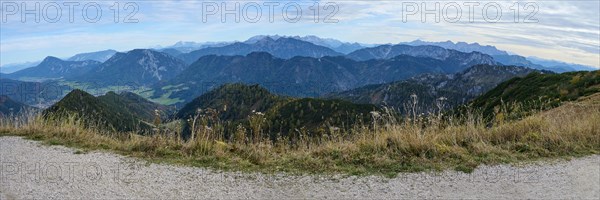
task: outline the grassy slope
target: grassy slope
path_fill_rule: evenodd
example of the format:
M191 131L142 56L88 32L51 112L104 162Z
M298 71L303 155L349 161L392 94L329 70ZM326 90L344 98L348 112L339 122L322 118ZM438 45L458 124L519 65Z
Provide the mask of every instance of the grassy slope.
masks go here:
M544 110L559 106L562 102L569 101L600 92L600 70L588 72L571 72L559 74L544 74L534 73L522 78L515 78L508 81L504 82L485 94L472 101L469 105L472 108L481 110L485 116L489 118L497 113L501 112L507 115L513 115L510 118L514 119L529 115L531 111Z
M102 96L97 97L80 90L73 90L60 101L55 104L44 111L43 115L49 118L54 118L60 120L76 115L81 119L84 124L91 127L98 126L104 129L118 131L148 130L151 128L147 122L151 122L154 117L154 111L158 110L162 112L167 112L168 108L148 101L132 93L124 93L120 95L110 92Z
M59 144L91 150L107 150L152 161L231 170L274 172L279 171L306 173L378 174L395 176L397 172L445 169L450 168L468 172L478 165L519 162L548 158L597 154L600 150L600 94L595 94L542 113L538 113L517 121L511 121L489 128L478 119L467 120L466 124L451 124L432 121L415 123L411 122L390 123L373 131L366 129L356 129L353 135L340 135L319 140L300 140L294 146L282 141L275 143L260 141L249 143L242 141L215 141L209 133L206 138L200 137L194 140L184 142L175 137L161 135L149 136L132 135L125 138L114 138L98 131L80 128L81 123L73 119L56 124L48 124L39 119L33 119L21 128L16 129L5 121L0 121L0 135L16 135L44 141L50 144Z

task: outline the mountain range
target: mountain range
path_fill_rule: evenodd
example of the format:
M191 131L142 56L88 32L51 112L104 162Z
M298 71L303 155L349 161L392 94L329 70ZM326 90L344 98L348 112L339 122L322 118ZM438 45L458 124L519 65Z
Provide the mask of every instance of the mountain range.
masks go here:
M455 43L451 41L439 42L431 42L420 40L416 40L411 42L403 42L399 44L403 44L413 46L422 46L426 45L431 46L438 46L443 48L455 50L468 53L473 52L478 52L494 56L495 55L510 55L506 51L500 50L493 46L489 45L480 45L479 43L475 43L457 42Z
M468 53L473 52L480 52L492 56L496 61L505 65L509 65L522 66L542 70L548 70L561 73L561 72L574 71L590 71L597 70L593 67L563 62L543 59L532 57L525 57L518 55L509 53L503 50L498 50L495 46L487 45L481 45L478 43L471 43L459 42L455 43L451 41L441 42L429 42L420 40L416 40L411 42L404 42L399 44L404 44L414 46L430 45L442 47L448 49L453 49L459 51Z
M161 50L166 49L173 49L178 51L182 53L188 53L192 51L210 47L221 47L232 43L234 42L196 42L184 41L180 41L170 46L156 48Z
M92 60L100 62L104 62L109 59L115 54L117 53L117 51L111 49L107 50L85 53L77 54L67 59L69 61L83 61Z
M90 60L94 61L103 62L107 60L117 52L111 49L102 51L83 53L77 54L68 58L62 60L71 61L86 61ZM32 67L39 65L43 61L35 61L31 62L17 63L10 64L6 64L1 66L0 71L1 72L6 74L15 72Z
M515 55L491 46L464 43L415 41L401 44L372 45L346 42L313 36L264 36L260 35L241 42L227 42L207 43L181 42L165 48L137 49L125 52L110 50L79 54L65 60L49 56L35 66L8 74L0 73L0 116L4 117L24 111L47 108L41 113L45 119L63 122L67 116L77 119L85 126L102 128L105 132L126 132L153 133L164 128L180 130L184 138L190 138L191 129L214 130L226 139L244 134L239 141L249 141L259 133L266 133L274 141L282 136L289 136L291 141L306 135L321 137L359 125L376 126L375 115L392 107L399 115L406 114L412 105L416 112L427 114L437 112L450 116L472 110L481 111L488 121L501 115L513 119L595 93L600 93L600 71L555 73L589 68L585 66ZM103 92L119 86L133 86L133 92ZM93 89L100 89L97 96L90 94ZM75 89L71 87L83 87L87 90Z
M454 65L453 70L448 71L459 71L473 65L482 64L489 64L491 65L498 64L491 56L477 52L466 53L436 46L421 46L399 45L381 45L374 47L361 49L348 54L346 57L356 60L361 61L373 59L389 59L401 55L407 55L417 57L424 57L437 59Z
M595 68L590 66L589 66L571 63L568 63L560 61L544 59L536 57L527 57L528 60L535 64L545 66L550 69L557 72L562 73L560 72L577 71L590 71L599 70Z
M334 39L330 38L321 38L313 35L303 36L291 36L269 35L259 35L250 38L244 42L250 44L255 43L266 38L271 38L272 40L276 40L280 38L290 38L307 42L314 43L312 44L323 46L331 49L337 52L345 54L367 47L371 47L376 45L369 44L365 44L344 42Z
M201 49L184 54L179 55L178 57L189 64L193 63L201 57L208 55L226 55L230 56L237 55L246 55L253 52L267 52L279 58L291 58L297 56L304 56L317 58L327 56L340 56L342 54L331 49L311 43L291 38L279 38L275 40L269 37L265 37L252 43L242 42L238 42L220 47L210 47Z
M370 112L378 110L376 106L365 104L355 104L340 100L328 100L308 98L293 98L278 96L271 93L266 89L257 85L233 84L225 84L196 98L182 108L175 118L187 120L199 115L211 116L225 125L224 130L228 136L237 130L238 124L248 125L250 118L257 116L265 119L261 129L271 134L271 139L275 139L280 134L285 135L296 134L302 131L313 134L327 134L335 128L347 128L359 121L369 123ZM190 130L190 124L186 123L184 130L184 137L189 137Z
M294 56L302 56L317 57L347 54L366 48L376 47L381 45L367 44L344 42L334 39L328 38L322 38L315 36L291 36L269 35L259 35L250 38L243 42L186 42L180 41L173 45L165 47L158 47L156 51L163 52L183 60L189 65L202 56L211 54L220 55L246 55L251 52L261 51L268 52L280 58L290 58ZM588 66L543 59L532 57L525 57L513 54L490 45L482 45L478 43L452 42L453 41L439 42L431 42L419 40L409 42L402 42L398 45L423 46L435 46L467 53L478 52L492 56L494 60L505 65L512 65L523 66L543 70L549 70L557 72L576 71L587 71L594 70L597 68ZM75 61L94 60L100 62L104 62L117 52L111 49L100 51L79 54L63 59L69 61ZM1 73L7 74L38 65L41 61L10 64L3 64L0 69ZM280 39L284 39L307 42L321 49L315 48L304 49L305 45L301 45L300 48L296 48L288 46L289 41L282 44L276 44L280 46L266 45L264 41L276 41ZM395 45L382 45L384 46L397 46ZM198 51L193 54L192 51ZM299 45L295 43L291 45Z
M349 127L358 123L370 124L374 110L378 113L381 109L370 103L392 105L401 105L402 100L408 100L412 94L416 94L420 105L432 108L421 100L434 104L442 94L450 104L475 98L475 100L465 105L470 109L481 110L488 120L500 113L505 113L507 118L522 116L530 112L556 106L565 101L571 101L580 97L600 93L600 71L586 72L574 72L559 74L514 66L501 66L477 65L457 74L449 75L424 74L404 81L369 86L337 94L333 99L298 98L279 96L258 85L232 84L224 84L192 100L173 116L171 120L183 120L183 138L189 138L192 124L189 120L209 120L201 122L213 126L219 123L226 138L240 132L239 125L258 128L251 130L242 130L249 139L258 131L269 133L270 138L274 140L280 136L298 137L298 134L308 134L312 136L318 136ZM76 116L88 125L99 125L113 131L122 131L149 130L154 126L148 122L157 116L164 117L171 113L171 108L153 103L135 94L126 92L119 94L112 92L96 97L80 90L74 90L59 102L44 111L44 116L50 119L60 119L65 116ZM503 110L505 106L519 103L519 109ZM459 104L454 104L441 109L447 109ZM257 125L258 119L264 120ZM418 112L427 112L424 108ZM16 105L11 102L6 105Z
M158 98L166 94L172 99L178 99L182 102L189 102L190 97L194 97L222 84L231 83L259 84L278 94L303 97L314 97L329 93L342 91L370 84L383 83L400 80L424 73L455 73L464 69L469 66L452 59L440 60L427 57L417 57L401 55L388 59L357 61L340 56L315 58L298 56L288 59L277 58L268 53L262 52L256 52L243 56L221 56L211 55L202 57L177 76L169 81L160 83L155 86L152 98ZM452 56L462 56L472 58L468 63L475 64L484 64L494 61L487 57L483 57L483 60L474 60L470 54L454 51Z
M510 64L541 70L549 70L557 72L594 69L586 66L510 54L493 46L484 46L477 43L432 42L416 41L394 45L375 45L342 42L337 40L312 36L261 36L254 37L242 42L226 42L204 43L181 42L168 48L153 49L136 49L123 53L110 50L78 54L66 59L61 59L49 56L35 66L8 74L0 73L1 82L9 84L4 89L19 91L6 94L12 100L36 107L45 107L54 103L75 87L101 89L105 91L114 90L114 86L127 86L145 97L150 97L153 101L181 106L194 98L223 84L233 83L260 84L275 94L299 97L318 97L332 93L338 93L373 84L384 84L396 81L400 81L424 74L441 77L445 74L453 74L461 72L469 67L482 64L492 66L494 70L498 70L497 65ZM405 87L421 87L425 90L430 87L423 83L404 82ZM352 52L336 49L345 46L353 46L359 49ZM189 47L188 50L177 50L181 47ZM473 98L471 94L462 99ZM505 73L499 70L498 75Z
M99 86L117 86L121 85L132 86L146 86L154 84L160 81L168 80L174 77L180 73L185 69L186 64L174 57L165 53L147 49L137 49L124 53L117 53L108 60L87 73L69 80L72 80L92 83Z
M48 79L69 78L78 77L90 71L102 63L100 62L91 60L79 61L65 61L58 58L49 56L47 57L39 64L37 66L25 69L9 74L3 76L3 78L20 79L28 78L31 79Z
M395 108L401 112L405 112L405 110L412 101L411 96L414 95L418 103L419 110L422 112L432 112L439 108L436 106L444 106L443 109L451 108L455 106L464 104L495 87L499 84L514 77L523 77L538 70L522 67L510 66L480 65L476 65L461 72L454 74L424 74L416 76L406 80L382 84L370 85L346 91L326 95L325 97L331 99L341 99L350 101L356 103L365 103L385 106ZM547 70L542 73L552 73Z

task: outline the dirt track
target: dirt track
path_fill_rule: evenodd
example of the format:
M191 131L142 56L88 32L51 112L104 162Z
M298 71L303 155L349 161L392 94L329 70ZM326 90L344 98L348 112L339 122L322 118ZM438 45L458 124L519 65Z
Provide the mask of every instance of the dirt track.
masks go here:
M393 179L378 177L336 177L247 174L228 172L220 172L206 169L152 164L110 153L98 152L79 154L76 150L59 146L46 146L16 137L0 137L0 199L70 199L159 198L163 199L186 198L223 198L228 199L251 198L348 198L352 199L375 198L488 198L547 198L558 199L571 198L600 199L600 156L596 155L567 161L561 161L516 167L510 166L481 166L472 174L449 171L438 173L419 173L403 174Z

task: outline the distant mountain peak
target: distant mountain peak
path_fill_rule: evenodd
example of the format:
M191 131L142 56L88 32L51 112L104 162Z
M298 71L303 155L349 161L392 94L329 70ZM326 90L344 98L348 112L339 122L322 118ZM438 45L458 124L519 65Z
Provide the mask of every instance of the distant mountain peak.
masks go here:
M256 35L244 41L244 43L251 44L261 41L270 40L274 40L278 39L283 36L275 35Z
M86 73L96 67L100 64L100 62L91 60L79 61L66 61L56 57L48 56L41 62L36 66L24 69L7 75L8 78L19 79L23 78L43 80L50 79L62 78L71 77L75 77Z
M80 89L75 89L73 90L66 95L66 97L75 96L94 96Z
M274 38L276 39L269 37L265 37L263 38L262 38L256 41L255 43L271 43L276 41L282 38Z
M134 49L127 52L129 55L129 53L134 54L139 53L148 54L152 54L153 52L157 52L156 51L148 49Z
M47 56L42 62L42 63L47 62L45 63L50 62L58 62L63 61L62 59L52 56Z
M179 41L177 42L172 46L175 47L189 45L193 45L197 43L194 42L184 41Z
M41 63L36 66L42 66L47 68L49 67L53 67L64 63L66 62L61 59L53 56L47 56L47 57L43 59Z
M77 79L86 80L93 80L100 84L114 85L117 84L131 84L150 85L160 81L174 77L185 68L185 63L169 54L149 49L135 49L124 53L118 53L102 64L95 70L88 73Z
M187 53L204 48L213 47L218 47L227 45L232 43L234 42L203 42L183 41L178 41L173 45L162 48L161 47L162 50L167 49L174 49L178 51L183 53Z
M117 51L112 49L108 49L106 50L98 51L96 52L80 53L73 56L67 59L67 60L72 61L81 61L92 60L100 62L103 62L111 58Z

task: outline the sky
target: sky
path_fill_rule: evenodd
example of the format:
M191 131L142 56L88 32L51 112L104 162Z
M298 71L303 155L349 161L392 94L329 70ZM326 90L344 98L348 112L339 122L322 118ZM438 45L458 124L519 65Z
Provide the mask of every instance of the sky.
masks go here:
M343 41L373 44L396 43L418 40L435 41L460 41L495 46L500 49L516 54L600 67L600 4L598 0L559 1L555 0L531 1L397 1L351 0L329 1L158 1L120 1L112 0L90 1L11 1L1 0L0 5L0 65L40 60L48 56L65 58L78 53L112 49L123 51L139 48L150 48L171 45L179 41L207 42L212 41L242 41L256 35L284 35L297 36L314 35L325 38L333 38Z

